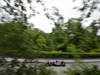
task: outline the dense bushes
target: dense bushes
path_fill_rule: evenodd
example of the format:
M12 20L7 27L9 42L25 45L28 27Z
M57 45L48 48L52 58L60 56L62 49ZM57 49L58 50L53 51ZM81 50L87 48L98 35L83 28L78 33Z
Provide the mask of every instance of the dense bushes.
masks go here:
M50 69L48 69L46 65L42 63L41 64L33 63L20 62L15 59L10 62L7 62L1 65L1 62L0 65L0 75L56 75L56 72L55 72Z
M100 75L100 70L97 65L91 65L81 64L77 64L79 65L74 66L76 65L72 66L72 68L70 68L66 71L66 75Z
M73 58L71 59L76 58L100 58L100 54L98 53L91 53L93 52L89 53L85 53L87 52L81 53L82 52L78 53L72 53L68 52L70 53L66 52L67 53L63 52L55 52L57 51L53 52L44 51L42 52L34 52L33 57L34 58L49 58L56 59L54 58L59 58L63 59L61 58L66 59Z

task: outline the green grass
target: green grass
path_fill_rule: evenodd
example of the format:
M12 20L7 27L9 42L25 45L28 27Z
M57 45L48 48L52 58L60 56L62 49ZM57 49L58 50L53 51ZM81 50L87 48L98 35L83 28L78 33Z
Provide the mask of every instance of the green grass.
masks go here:
M36 53L49 54L70 54L68 55L73 54L86 55L100 55L100 52L67 52L55 51L35 51L35 53Z

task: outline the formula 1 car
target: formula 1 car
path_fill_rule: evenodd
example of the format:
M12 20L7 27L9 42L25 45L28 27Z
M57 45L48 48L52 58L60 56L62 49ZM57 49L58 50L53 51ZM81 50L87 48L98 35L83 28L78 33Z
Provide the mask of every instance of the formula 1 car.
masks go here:
M66 65L66 63L62 61L61 62L57 61L55 62L48 62L47 65L50 66L54 66L58 67L62 66L65 67Z

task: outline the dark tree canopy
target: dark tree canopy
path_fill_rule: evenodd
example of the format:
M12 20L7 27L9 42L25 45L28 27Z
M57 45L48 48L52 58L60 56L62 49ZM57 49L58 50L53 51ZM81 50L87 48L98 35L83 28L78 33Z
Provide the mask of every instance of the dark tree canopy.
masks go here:
M100 9L100 0L82 0L82 6L78 7L75 8L78 9L80 12L81 10L82 15L81 15L80 19L83 20L87 18L91 18L93 14L93 13L98 12L99 15ZM99 17L96 19L94 20L100 21L100 18ZM75 1L79 1L77 0L72 0ZM96 15L97 15L97 14L96 13Z
M38 11L36 7L40 5L42 8L43 6L42 10L44 11L44 16L45 14L46 18L52 20L54 23L56 21L55 17L59 17L58 18L62 16L59 14L59 10L55 7L53 6L50 8L47 7L45 2L41 0L24 0L26 1L22 0L0 0L0 15L1 13L0 20L1 22L12 21L12 20L15 21L19 21L27 23L30 18L35 16L36 15L41 14L41 11ZM48 12L51 11L52 11L52 13Z

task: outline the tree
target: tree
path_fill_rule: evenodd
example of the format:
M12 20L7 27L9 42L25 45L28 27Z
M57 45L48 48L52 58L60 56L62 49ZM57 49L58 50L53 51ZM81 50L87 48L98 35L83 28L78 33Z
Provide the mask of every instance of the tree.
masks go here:
M0 24L0 51L1 55L4 55L17 56L17 55L20 56L24 54L24 56L26 56L30 55L31 52L32 54L32 37L29 36L33 36L28 33L27 34L27 30L25 26L19 23L15 22L11 22L9 23Z
M28 19L30 19L30 18L35 16L36 15L40 14L41 12L37 10L38 9L35 7L40 6L44 9L41 10L44 11L44 15L48 18L47 19L53 20L51 21L55 21L55 17L54 19L55 15L56 17L60 17L61 15L60 16L59 11L56 7L52 6L51 8L51 9L46 6L46 3L42 0L33 0L35 1L31 0L24 0L26 1L20 0L1 0L0 3L4 3L2 4L0 4L0 8L1 12L0 12L2 15L1 17L0 15L0 20L1 22L12 21L12 20L15 21L19 21L24 23L28 23ZM53 15L52 13L52 16L50 12L48 11L50 10L51 11L52 8ZM3 16L6 15L8 16Z
M47 42L46 43L45 33L40 33L35 41L36 41L36 45L38 46L38 49L42 50L46 50L47 46L46 44Z
M74 8L78 10L82 12L81 13L80 20L84 22L84 20L88 20L86 21L92 20L93 23L94 20L99 21L96 23L99 23L100 19L99 17L98 17L94 19L89 19L94 16L91 16L96 12L97 13L98 12L99 13L100 9L99 10L100 0L82 0L81 2L82 6L78 7L76 7ZM73 0L73 2L77 1L79 0ZM98 14L98 15L99 15L99 14Z
M68 36L66 32L63 28L63 24L55 24L56 27L54 28L52 34L51 34L53 41L53 43L55 50L60 51L66 51L67 45L69 40Z

